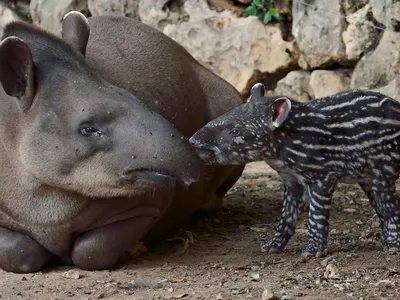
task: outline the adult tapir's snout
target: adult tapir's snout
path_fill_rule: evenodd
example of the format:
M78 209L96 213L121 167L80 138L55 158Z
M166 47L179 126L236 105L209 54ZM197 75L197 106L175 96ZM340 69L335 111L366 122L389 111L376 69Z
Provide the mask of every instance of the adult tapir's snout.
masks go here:
M172 124L160 115L143 106L131 107L137 105L130 103L130 110L125 119L120 121L125 125L118 125L118 130L116 130L115 148L118 153L121 148L124 153L116 156L124 157L128 162L123 165L119 165L120 169L121 179L125 181L132 182L138 179L161 185L169 181L173 178L182 184L187 187L199 180L205 169L205 165L198 157L194 149L190 144L187 138L182 135Z

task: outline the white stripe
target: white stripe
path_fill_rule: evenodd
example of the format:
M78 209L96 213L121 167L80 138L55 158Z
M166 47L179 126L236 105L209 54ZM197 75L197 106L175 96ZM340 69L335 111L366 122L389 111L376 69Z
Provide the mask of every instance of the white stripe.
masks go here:
M326 127L331 128L352 128L359 124L365 124L371 122L376 122L382 125L384 124L389 125L400 125L400 121L396 120L388 119L377 117L366 117L368 118L356 119L349 122L337 123L327 124Z
M303 157L307 157L307 156L306 154L292 149L287 147L284 148L284 149L296 155Z
M392 161L393 159L393 158L389 156L382 153L381 154L375 155L369 155L368 157L372 159L381 159L389 161Z
M346 139L350 140L357 139L365 135L370 134L376 134L376 131L369 130L364 132L363 132L357 135L346 136L338 135L334 135L334 138L341 139Z
M341 161L338 161L332 160L327 162L323 165L326 166L332 166L332 165L336 166L340 166L344 168L346 167L346 164Z
M372 103L367 105L367 106L372 107L378 107L382 106L383 103L388 100L392 100L389 98L384 98L384 99L377 103Z
M324 220L327 218L323 215L314 215L313 218L317 220L325 219Z
M329 199L331 198L320 195L314 191L313 190L312 194L322 200L329 201L327 200L331 200Z
M385 136L375 140L366 141L360 144L350 145L343 145L339 146L335 145L329 146L323 145L319 145L303 144L302 146L308 149L317 150L325 149L326 150L338 151L351 150L355 150L360 149L360 150L373 146L381 144L383 141L390 140L394 139L400 136L400 131L394 134Z
M354 105L359 102L364 100L375 99L379 99L378 97L374 96L362 96L355 98L351 101L346 102L334 105L326 106L319 109L329 111L348 106L350 106Z
M325 168L324 167L319 165L311 164L301 164L301 163L299 164L303 167L314 169L320 170Z
M400 155L396 153L392 152L390 152L390 155L396 159L400 159Z
M351 90L346 92L342 92L331 96L330 97L322 98L324 99L328 99L332 97L333 98L340 98L347 95L360 92L362 91L358 89L354 89L356 90Z
M326 119L326 116L324 114L311 112L306 115L309 117L317 117L322 119Z
M318 132L324 134L330 135L333 134L329 131L324 130L316 127L309 127L303 126L296 129L300 131L305 131Z

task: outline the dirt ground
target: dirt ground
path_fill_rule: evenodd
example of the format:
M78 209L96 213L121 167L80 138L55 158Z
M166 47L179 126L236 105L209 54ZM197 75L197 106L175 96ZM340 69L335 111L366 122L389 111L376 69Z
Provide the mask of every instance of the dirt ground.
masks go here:
M268 255L260 252L260 245L273 235L273 228L279 214L282 202L282 185L276 174L263 163L248 164L242 177L226 198L223 210L216 213L198 214L187 227L177 234L175 238L143 251L137 257L127 256L118 267L110 271L88 272L67 267L61 267L34 274L22 275L0 272L0 299L134 299L262 299L262 294L270 293L265 299L400 299L400 256L383 251L379 242L380 232L376 218L363 193L357 186L340 185L335 193L331 221L328 258L313 259L305 261L301 259L300 253L306 242L306 213L302 216L294 236L283 253Z

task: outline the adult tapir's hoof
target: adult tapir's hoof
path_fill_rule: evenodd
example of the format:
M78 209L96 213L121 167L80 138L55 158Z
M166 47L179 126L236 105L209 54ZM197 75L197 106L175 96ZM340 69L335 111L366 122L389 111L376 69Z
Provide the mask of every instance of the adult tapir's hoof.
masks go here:
M44 266L49 263L52 258L52 254L50 253L36 241L29 237L20 233L1 227L0 228L0 268L10 272L19 273L26 273L37 272Z
M150 228L153 221L153 217L147 217L139 217L109 224L85 233L78 238L75 243L71 254L74 265L82 269L91 271L111 268L116 264L125 251L133 249L147 233Z

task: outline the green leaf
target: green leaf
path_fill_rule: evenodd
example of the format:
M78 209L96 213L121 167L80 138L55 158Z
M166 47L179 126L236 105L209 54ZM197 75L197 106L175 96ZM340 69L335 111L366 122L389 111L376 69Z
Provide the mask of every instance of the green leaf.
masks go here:
M262 20L263 20L263 18L266 12L262 9L258 9L256 14L259 19Z
M276 20L281 21L285 18L284 17L277 9L276 12L274 15L271 14Z
M272 17L270 11L269 11L264 15L263 20L264 24L265 24L269 23L272 19Z
M279 15L279 12L277 8L270 8L269 11L272 17L275 17L278 13Z
M267 8L271 7L272 3L271 2L273 1L269 0L264 0L263 5L266 9Z
M262 0L253 0L252 3L253 6L257 6L260 5L261 1Z
M246 8L243 12L243 14L248 16L251 15L256 15L257 11L257 8L254 6L250 6Z

